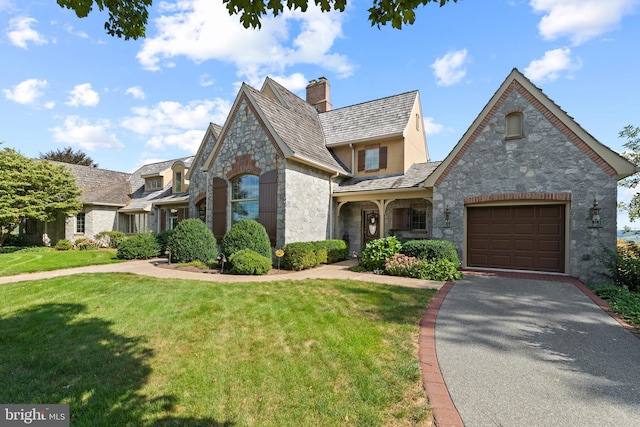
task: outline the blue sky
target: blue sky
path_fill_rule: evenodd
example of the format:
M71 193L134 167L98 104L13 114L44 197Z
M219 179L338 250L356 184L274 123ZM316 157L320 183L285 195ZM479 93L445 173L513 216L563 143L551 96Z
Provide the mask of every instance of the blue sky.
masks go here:
M108 15L95 10L86 19L78 19L72 11L59 7L55 0L0 0L0 141L30 157L67 146L87 152L102 168L131 171L148 162L186 156L196 152L209 121L222 125L242 81L260 89L265 76L271 76L301 96L308 81L324 75L331 83L331 103L336 108L412 90L420 91L431 160L443 160L513 68L518 68L591 134L617 152L623 149L618 133L626 124L640 126L638 77L640 68L640 0L500 0L488 1L464 0L441 7L430 5L417 9L416 23L401 30L371 27L367 19L370 2L359 0L350 2L345 13L322 13L313 8L264 19L261 31L245 29L224 10L222 0L153 1L146 39L126 41L108 36L102 27ZM628 200L631 191L619 188L619 200ZM627 224L626 214L620 214L619 226Z

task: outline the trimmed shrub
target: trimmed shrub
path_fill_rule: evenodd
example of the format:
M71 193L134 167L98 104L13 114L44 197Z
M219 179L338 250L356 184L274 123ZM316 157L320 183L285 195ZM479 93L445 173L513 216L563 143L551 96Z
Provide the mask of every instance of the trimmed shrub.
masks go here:
M233 274L246 275L264 275L272 268L271 259L263 256L252 250L248 249L242 249L230 256L229 261L232 267L230 272Z
M125 239L126 237L125 233L118 231L103 231L95 235L95 238L100 241L104 241L106 243L106 247L117 249L121 241Z
M313 242L314 247L315 246L320 263L330 264L344 260L348 258L348 248L347 243L343 240L327 240L321 241Z
M76 249L81 250L95 250L99 248L100 247L100 243L96 240L89 238L82 238L77 240L76 240L74 245Z
M218 253L216 240L211 230L207 227L205 223L198 219L188 219L180 222L170 235L167 242L167 247L171 252L171 262L188 263L194 261L201 261L205 263L210 263L214 261Z
M455 246L452 242L443 240L412 240L404 243L399 253L425 260L437 260L442 259L449 260L457 266L460 266L460 260Z
M156 241L158 242L160 249L160 253L161 255L165 254L168 246L168 241L172 234L173 234L173 230L165 230L155 234Z
M449 260L443 259L424 260L398 253L394 255L386 261L385 265L387 273L391 275L429 280L446 281L453 281L462 278L462 274L457 271L457 265Z
M623 244L618 244L616 252L610 250L604 246L601 247L603 254L595 254L598 259L602 262L607 271L603 273L607 278L612 280L614 284L625 288L632 292L640 292L640 246L633 242L626 242Z
M59 239L55 246L55 249L61 251L67 251L72 249L73 247L73 243L66 239Z
M255 220L245 219L235 223L222 239L221 248L222 253L229 259L235 253L243 249L250 249L267 258L271 258L271 248L269 238L265 228Z
M283 269L298 271L305 269L315 267L320 264L319 263L318 257L313 244L309 242L298 242L294 243L291 243L284 246Z
M395 236L378 239L368 242L360 255L360 264L369 271L384 270L385 266L386 260L392 257L394 254L399 253L402 246L400 242Z
M138 234L125 238L119 245L116 256L119 259L131 260L134 259L147 259L155 257L159 254L159 247L153 235L148 233L143 234Z

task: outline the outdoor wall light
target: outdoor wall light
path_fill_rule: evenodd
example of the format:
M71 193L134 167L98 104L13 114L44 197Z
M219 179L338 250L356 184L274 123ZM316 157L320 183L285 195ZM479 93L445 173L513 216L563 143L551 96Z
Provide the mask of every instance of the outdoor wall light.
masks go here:
M444 212L444 226L445 228L449 228L451 227L450 216L450 211L448 207L447 207Z
M592 228L597 228L602 227L602 225L600 213L601 209L596 199L594 199L593 204L593 205L589 210L589 227Z

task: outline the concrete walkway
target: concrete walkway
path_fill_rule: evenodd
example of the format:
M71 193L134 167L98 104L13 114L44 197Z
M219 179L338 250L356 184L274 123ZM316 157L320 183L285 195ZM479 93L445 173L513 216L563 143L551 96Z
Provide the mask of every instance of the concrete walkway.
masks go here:
M440 289L445 282L415 279L384 275L379 275L367 272L360 273L349 271L349 267L353 266L356 262L349 260L329 265L323 265L316 268L295 272L283 270L279 273L259 276L250 276L219 274L211 274L164 268L158 265L167 263L167 259L153 259L151 260L141 260L110 264L66 269L44 272L40 272L0 277L0 284L31 280L37 280L83 273L129 273L165 279L184 279L217 282L263 282L279 280L334 279L365 281L386 284L416 288L431 289Z
M429 334L428 327L435 320L435 350L437 362L429 358L427 346L421 345L421 364L427 371L435 364L431 378L427 374L426 383L435 378L438 365L446 387L426 384L427 392L437 407L449 397L455 407L441 405L440 412L434 407L435 421L438 426L564 426L640 426L640 340L604 311L581 290L581 283L502 277L498 275L483 275L467 274L464 279L441 290L447 296L435 303L440 305L436 320L433 313L422 321L427 330L421 333L422 342Z

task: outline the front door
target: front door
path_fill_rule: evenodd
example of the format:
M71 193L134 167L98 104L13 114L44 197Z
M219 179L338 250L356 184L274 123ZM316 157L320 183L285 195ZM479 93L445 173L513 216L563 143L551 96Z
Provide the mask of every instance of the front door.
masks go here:
M379 215L379 211L363 211L363 240L364 246L370 241L380 238Z

